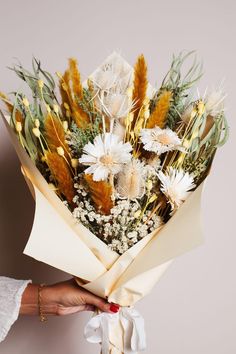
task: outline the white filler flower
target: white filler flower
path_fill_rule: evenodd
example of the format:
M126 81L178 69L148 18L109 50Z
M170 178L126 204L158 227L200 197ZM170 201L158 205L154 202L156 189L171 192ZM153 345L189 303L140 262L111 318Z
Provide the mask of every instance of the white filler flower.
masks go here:
M182 170L178 170L170 167L165 175L161 170L157 175L161 182L161 190L166 196L170 203L173 210L177 208L185 201L188 196L190 192L195 186L194 179L189 173Z
M79 160L82 164L90 166L85 171L86 174L93 174L93 180L96 181L106 180L109 175L114 175L120 172L125 164L131 161L131 155L132 147L130 143L123 143L117 135L109 133L104 134L106 135L99 135L95 137L93 143L90 142L84 146L83 151L84 153Z
M112 94L108 94L104 99L102 103L105 113L112 119L117 119L124 118L132 108L132 101L129 100L128 96L120 93L116 93Z
M164 129L162 129L156 126L155 128L151 129L142 129L140 133L142 143L144 144L144 148L145 150L154 152L160 155L165 152L173 150L177 150L184 151L183 147L181 145L181 141L178 136L175 132L168 128Z

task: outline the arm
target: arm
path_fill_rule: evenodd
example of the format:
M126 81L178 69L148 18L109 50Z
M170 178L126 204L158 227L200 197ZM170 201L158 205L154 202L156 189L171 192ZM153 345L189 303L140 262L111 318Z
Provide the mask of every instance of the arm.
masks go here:
M105 300L90 293L77 285L73 279L71 280L43 287L41 291L41 314L46 315L65 315L87 310L94 310L97 308L102 311L113 313L118 312L120 306L113 304L108 304ZM39 289L39 285L30 283L30 281L20 280L0 276L0 342L4 340L12 325L17 319L19 314L24 315L39 315L38 293Z
M102 311L113 313L118 312L119 306L114 304L110 304L103 299L92 294L77 285L73 279L71 280L43 287L41 291L41 308L44 315L65 315L75 313L82 311L90 310L92 311L97 308ZM25 315L39 315L38 298L38 293L39 285L33 284L29 284L23 293L20 310L20 314Z

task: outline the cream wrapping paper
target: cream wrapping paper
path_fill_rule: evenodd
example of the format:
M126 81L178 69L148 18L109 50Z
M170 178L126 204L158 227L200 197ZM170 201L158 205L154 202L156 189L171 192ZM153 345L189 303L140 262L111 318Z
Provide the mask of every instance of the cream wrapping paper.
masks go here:
M18 141L17 137L9 125L6 117L2 116L8 133L20 160L23 174L35 200L35 212L30 237L24 250L25 254L68 273L76 277L79 284L93 293L125 307L133 306L139 300L148 294L175 258L201 244L203 240L200 219L202 184L194 191L173 216L162 228L155 231L140 241L121 256L111 250L100 240L81 224L77 223L70 212L57 196L49 187L47 183ZM116 323L111 326L106 340L109 346L108 352L102 354L136 353L131 350L132 332L128 339L126 334L131 327L133 319L131 314L124 327L123 314L121 310ZM136 350L143 347L135 346ZM105 342L101 345L104 349ZM132 313L131 309L128 313Z

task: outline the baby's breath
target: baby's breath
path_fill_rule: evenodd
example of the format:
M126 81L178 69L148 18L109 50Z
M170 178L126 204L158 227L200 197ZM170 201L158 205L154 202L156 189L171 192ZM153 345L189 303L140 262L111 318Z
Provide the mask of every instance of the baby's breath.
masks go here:
M77 192L77 193L73 200L77 207L73 210L73 215L78 222L80 222L94 233L103 241L107 244L109 248L121 254L122 254L144 237L159 227L162 222L160 217L154 213L152 216L150 210L145 211L141 219L138 223L135 215L138 210L140 210L140 205L138 201L133 201L125 199L117 199L114 206L111 210L110 215L104 215L99 213L95 208L83 184L77 178L74 186Z

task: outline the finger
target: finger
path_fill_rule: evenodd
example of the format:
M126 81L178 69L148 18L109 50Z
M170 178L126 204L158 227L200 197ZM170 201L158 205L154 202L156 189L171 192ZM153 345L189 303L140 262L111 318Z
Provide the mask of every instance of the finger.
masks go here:
M85 295L86 304L93 305L103 312L116 313L119 311L119 305L109 303L103 299L92 294L88 292Z
M84 304L86 305L72 306L74 307L64 308L60 308L59 307L57 315L62 316L72 314L78 313L84 311L92 311L94 312L96 308L95 307L94 305Z
M96 308L94 305L91 305L87 304L85 305L84 306L84 307L82 311L93 311L94 312Z

